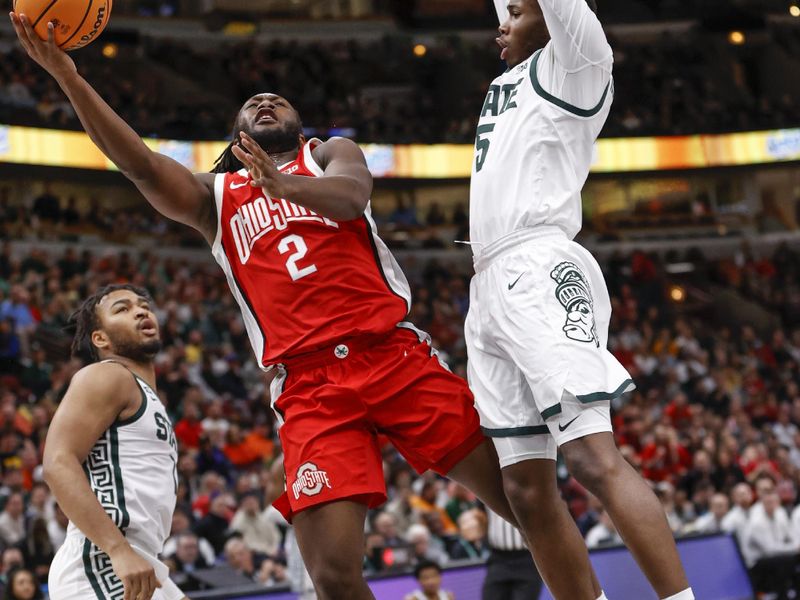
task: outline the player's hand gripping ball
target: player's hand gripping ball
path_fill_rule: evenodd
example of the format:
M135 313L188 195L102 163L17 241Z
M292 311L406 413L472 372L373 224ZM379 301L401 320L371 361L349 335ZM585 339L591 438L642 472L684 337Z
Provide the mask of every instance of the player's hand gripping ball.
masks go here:
M74 50L83 47L97 39L108 23L112 8L112 0L14 0L13 9L15 13L26 15L38 36L44 40L48 40L48 23L53 21L56 45L66 51Z

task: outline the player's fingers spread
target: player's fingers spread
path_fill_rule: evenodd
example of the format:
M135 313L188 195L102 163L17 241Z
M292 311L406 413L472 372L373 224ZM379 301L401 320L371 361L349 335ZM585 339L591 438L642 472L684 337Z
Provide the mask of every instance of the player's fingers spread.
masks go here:
M233 146L232 151L235 157L241 161L245 165L250 167L253 163L253 158L249 153L237 146Z
M55 47L55 28L53 22L48 22L48 45Z
M262 159L267 160L268 156L267 154L260 145L256 143L253 139L248 136L243 138L243 143L247 148L253 155Z
M240 144L241 143L237 143L232 145L231 149L232 151L236 156L246 155L250 154L245 150L244 150Z
M27 45L27 49L35 51L37 50L37 45L42 43L42 41L34 30L33 25L27 15L21 15L20 17L25 37L25 41Z
M34 41L34 36L36 36L34 31L33 26L25 13L20 15L20 20L22 24L24 30L28 37L30 41Z
M14 29L16 34L23 46L27 50L29 46L28 41L27 34L20 18L17 14L11 12L11 18Z

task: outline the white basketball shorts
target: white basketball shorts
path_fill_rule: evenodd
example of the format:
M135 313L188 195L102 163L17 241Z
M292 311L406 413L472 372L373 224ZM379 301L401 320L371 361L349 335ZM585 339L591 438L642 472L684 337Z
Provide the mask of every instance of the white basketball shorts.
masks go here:
M69 536L57 553L51 565L48 582L50 600L122 600L124 596L124 586L114 573L108 556L82 536ZM161 561L137 547L133 546L136 551L153 565L158 579L162 585L153 595L152 600L181 600L186 596L168 576L169 570Z
M470 293L471 300L465 328L469 362L468 375L485 434L495 440L502 467L535 458L555 459L557 447L590 434L611 431L610 401L635 387L629 374L607 349L608 331L611 309L607 288L599 266L590 253L555 227L543 226L514 232L477 253Z

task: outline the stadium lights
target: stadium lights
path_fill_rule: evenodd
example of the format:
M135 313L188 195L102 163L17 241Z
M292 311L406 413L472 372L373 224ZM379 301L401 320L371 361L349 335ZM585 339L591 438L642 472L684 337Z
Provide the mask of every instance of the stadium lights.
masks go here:
M415 56L419 58L424 57L427 53L427 47L423 44L416 44L413 49L413 52Z
M728 36L728 41L733 45L743 45L746 40L744 33L740 31L736 30L730 32Z
M796 4L791 4L789 8L789 12L791 16L796 17L800 17L800 7Z
M670 287L669 295L672 301L677 303L681 303L685 301L686 297L686 290L682 286L674 285Z
M104 57L109 59L113 59L117 57L119 48L118 48L117 44L113 43L108 43L103 46L102 53Z

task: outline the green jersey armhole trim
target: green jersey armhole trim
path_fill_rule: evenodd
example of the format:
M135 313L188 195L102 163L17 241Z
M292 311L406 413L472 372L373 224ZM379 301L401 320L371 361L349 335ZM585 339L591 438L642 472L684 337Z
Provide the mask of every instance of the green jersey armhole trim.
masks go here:
M147 405L147 398L137 376L131 372L141 395L141 402L139 407L135 413L129 417L123 420L118 420L114 425L117 427L122 427L133 424L141 418L146 411Z
M627 379L615 390L612 392L599 392L583 395L576 395L576 397L582 404L616 399L625 393L635 388L635 385L632 379Z
M494 438L511 437L517 437L546 434L549 434L549 428L545 425L538 425L534 426L529 426L500 429L481 428L483 432L486 436Z
M598 104L594 107L590 109L582 109L572 105L554 96L543 89L538 79L537 68L538 63L542 50L540 49L534 55L531 61L530 70L530 79L535 92L541 97L552 104L578 117L589 118L595 116L600 112L606 101L611 85L610 81L606 86L602 96Z

